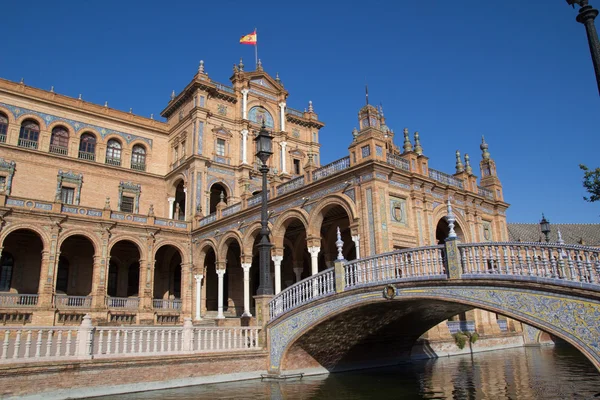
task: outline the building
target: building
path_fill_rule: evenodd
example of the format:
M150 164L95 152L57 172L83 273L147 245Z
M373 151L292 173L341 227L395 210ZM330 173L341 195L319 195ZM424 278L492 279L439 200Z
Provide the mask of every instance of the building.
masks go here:
M288 94L279 77L272 78L259 64L255 71L245 71L241 61L234 69L228 86L211 80L202 63L189 84L171 99L162 112L165 122L143 117L14 82L0 79L0 246L2 253L0 274L0 318L6 323L56 324L77 323L89 312L97 323L173 324L188 316L194 319L252 316L258 279L257 237L260 227L261 183L253 138L262 125L272 132L274 153L269 160L269 220L273 245L272 266L276 292L333 265L336 254L337 228L342 234L344 258L352 259L404 248L441 244L447 236L446 202L449 198L457 217L456 231L462 242L508 241L502 186L486 142L482 140L478 179L467 155L456 154L455 174L445 173L431 168L418 132L411 136L406 128L396 144L381 109L367 104L358 111L358 128L348 135L348 156L321 166L319 136L323 125L310 101L304 112L287 106Z

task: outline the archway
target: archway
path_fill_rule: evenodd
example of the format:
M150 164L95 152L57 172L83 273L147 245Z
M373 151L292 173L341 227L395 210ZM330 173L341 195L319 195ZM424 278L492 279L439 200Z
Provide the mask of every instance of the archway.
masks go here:
M210 189L209 212L209 214L216 212L216 207L221 201L221 196L223 196L222 200L227 204L228 198L227 190L222 184L218 183L214 183Z
M449 227L448 223L445 217L439 220L436 227L436 244L444 244L449 234ZM458 238L461 242L465 242L465 237L462 229L458 222L454 222L454 230Z
M42 252L44 248L43 241L37 233L28 229L18 229L7 235L2 244L3 248L2 253L2 267L0 279L0 287L6 292L22 294L39 294L40 278L42 259Z
M155 256L154 283L154 300L153 302L154 308L181 310L181 295L182 291L181 287L182 269L181 270L182 257L180 251L175 246L169 245L164 245L159 248Z
M64 305L77 305L64 296L90 296L92 291L93 267L95 250L91 240L82 235L73 235L64 240L60 249L60 255L57 272L55 291L57 295L57 306ZM87 306L91 306L91 302L88 302Z
M284 289L289 286L310 275L310 262L305 263L305 259L310 260L310 255L308 252L306 239L307 235L305 227L301 220L297 218L290 218L284 222L285 232L283 242L284 247L283 256L283 260L281 264L281 288Z
M172 208L173 215L173 219L180 220L186 220L186 197L184 181L183 180L179 180L176 186L175 195L175 200L173 204L173 210Z
M352 239L349 225L350 221L349 217L346 211L341 205L334 203L324 208L321 212L323 217L320 230L321 244L321 250L319 253L319 272L332 267L338 253L336 244L337 238L337 229L340 228L341 238L343 242L342 253L347 261L356 259L356 251L354 243Z
M226 273L224 279L224 308L228 313L229 316L241 316L244 311L244 290L243 281L244 277L243 270L241 267L241 248L239 242L233 238L229 238L225 244L227 246L226 257Z
M205 300L205 307L208 317L215 317L218 310L218 276L216 272L217 267L216 262L216 252L211 248L207 248L203 268L205 272L205 288L204 292ZM225 281L224 284L224 293L223 298L229 298L225 290Z
M130 297L139 297L140 257L140 252L136 244L128 240L121 240L112 246L110 253L109 272L107 295L121 298Z

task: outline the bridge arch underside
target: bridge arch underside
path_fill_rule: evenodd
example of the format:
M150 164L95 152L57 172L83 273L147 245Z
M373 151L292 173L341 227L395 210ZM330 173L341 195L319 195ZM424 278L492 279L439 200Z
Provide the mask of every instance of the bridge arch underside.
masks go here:
M574 345L600 370L600 302L584 297L577 297L527 289L467 286L437 286L413 288L398 288L393 300L383 298L383 286L359 293L353 292L333 296L275 321L269 326L270 342L270 372L275 373L303 370L325 370L330 372L398 364L409 359L411 350L417 339L425 332L439 323L457 314L473 308L479 308L505 315L550 333Z

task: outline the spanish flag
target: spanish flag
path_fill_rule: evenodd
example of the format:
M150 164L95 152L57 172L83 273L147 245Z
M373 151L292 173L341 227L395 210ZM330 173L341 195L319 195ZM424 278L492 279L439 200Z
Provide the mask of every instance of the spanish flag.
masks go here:
M257 38L256 29L253 33L242 36L240 40L240 44L244 44L255 45L257 44Z

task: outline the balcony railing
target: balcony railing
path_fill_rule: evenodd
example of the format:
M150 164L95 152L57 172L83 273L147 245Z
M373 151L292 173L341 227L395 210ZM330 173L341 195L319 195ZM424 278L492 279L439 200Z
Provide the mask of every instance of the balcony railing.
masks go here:
M145 163L140 163L132 162L131 165L131 169L139 171L144 171L146 170L146 166Z
M286 113L294 116L303 118L304 117L304 113L301 111L291 108L287 107L289 108L286 108Z
M92 296L78 296L60 295L56 295L55 300L55 306L60 309L61 308L90 308L91 306Z
M49 150L51 153L63 155L67 155L68 153L68 148L64 146L54 145L51 144L49 148Z
M216 213L214 213L207 216L200 221L200 226L203 226L215 221L216 221Z
M493 192L489 189L482 187L479 186L478 189L478 194L489 199L493 199Z
M224 217L234 214L240 211L241 209L241 203L237 203L235 204L223 209L221 214L223 218Z
M317 181L321 179L325 178L338 172L346 169L350 167L350 157L348 156L341 159L335 161L315 170L312 175L313 181Z
M36 149L38 148L38 141L25 139L19 138L18 141L18 146L27 148Z
M429 168L429 177L434 180L443 183L447 185L454 186L463 189L463 182L450 175L443 172L439 171Z
M220 83L215 83L218 90L226 92L231 94L235 94L235 93L234 89L230 87Z
M107 306L110 308L134 309L137 309L139 306L139 298L135 297L128 297L124 298L120 297L107 297Z
M86 152L82 151L79 151L79 158L85 160L91 161L95 161L95 153Z
M291 180L278 186L277 189L277 195L280 196L287 193L295 190L304 186L304 175L299 177Z
M408 161L398 155L393 154L388 152L387 157L387 163L395 167L406 171L410 171L410 166Z
M177 310L181 310L182 304L182 300L180 299L167 300L165 299L154 299L153 302L153 307L156 309L164 309Z
M36 307L38 300L38 294L20 294L6 293L2 293L0 296L0 307L4 308L21 307Z
M117 166L121 166L121 158L113 157L106 157L105 163L110 165Z

